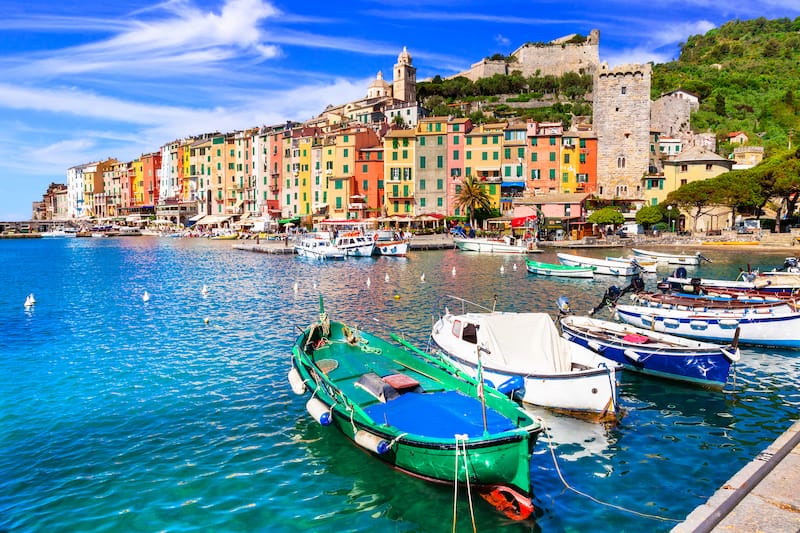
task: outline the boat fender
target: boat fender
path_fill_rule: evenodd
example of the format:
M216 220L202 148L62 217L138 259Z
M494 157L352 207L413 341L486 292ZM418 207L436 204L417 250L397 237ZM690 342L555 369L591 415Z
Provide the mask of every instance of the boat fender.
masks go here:
M317 398L311 397L306 404L306 408L308 412L320 425L325 426L330 425L332 421L331 409L323 402Z
M288 374L288 380L292 390L295 394L300 395L304 394L307 391L306 386L296 369L293 367Z
M500 392L505 395L511 395L516 391L521 390L524 386L524 379L520 376L512 376L507 380L499 385L496 389ZM488 382L484 381L488 384Z
M641 358L640 354L632 350L628 349L623 351L624 355L630 359L634 362L639 362Z
M363 430L358 430L355 434L354 439L356 443L364 448L379 454L385 454L391 447L390 443L378 436Z

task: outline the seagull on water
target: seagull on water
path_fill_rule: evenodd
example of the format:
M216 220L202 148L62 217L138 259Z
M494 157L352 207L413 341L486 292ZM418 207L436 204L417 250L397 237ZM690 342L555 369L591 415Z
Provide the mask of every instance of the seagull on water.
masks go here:
M423 282L425 281L425 273L423 272L420 277L420 281Z
M208 294L209 290L207 286L207 285L204 284L201 290L201 294L204 296L206 296Z
M504 265L501 265L500 268L500 272L501 274L504 273L505 269L504 270Z
M384 277L384 280L387 284L390 280L390 278L388 273L386 273Z
M370 287L371 283L371 281L369 277L367 277L366 282L367 287Z
M33 293L30 293L26 298L24 305L27 308L32 307L36 302Z
M150 299L150 295L148 291L146 289L142 295L142 299L144 302L148 302Z
M299 288L298 282L296 281L293 286L293 290L296 294L298 292Z
M451 273L452 271L452 276L456 276L456 268L454 265L452 269Z

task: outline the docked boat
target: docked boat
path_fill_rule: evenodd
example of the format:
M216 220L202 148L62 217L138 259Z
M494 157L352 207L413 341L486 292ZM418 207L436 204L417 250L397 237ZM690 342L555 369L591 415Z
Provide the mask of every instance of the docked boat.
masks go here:
M454 485L465 493L467 489L478 493L510 518L525 519L533 512L529 457L543 426L521 407L499 392L436 360L393 335L402 347L328 318L320 296L319 318L302 332L294 343L288 380L295 394L311 393L305 409L319 424L336 428L355 444L398 470L429 481Z
M632 250L635 256L640 257L653 259L659 262L676 265L691 266L698 266L701 261L706 261L711 262L710 260L698 252L694 254L682 254L643 250L634 248Z
M50 231L41 232L40 234L42 238L74 238L77 234L77 230L73 228L65 228L60 227L51 229Z
M634 276L640 272L639 267L632 263L625 263L603 259L575 255L563 253L557 253L560 263L568 266L595 267L594 273L599 274L621 276Z
M638 292L632 296L632 300L638 305L657 308L699 311L699 312L749 309L759 313L776 313L800 311L800 298L796 297L777 298L749 297L742 295L735 297L718 296L683 293Z
M731 343L739 329L738 340L743 344L778 347L800 347L800 312L762 312L748 308L737 310L710 310L702 311L658 308L636 305L617 304L613 307L617 317L628 324L658 332L721 343Z
M316 234L311 234L300 239L294 246L294 252L300 256L326 260L339 260L344 259L346 253L332 244L329 238L324 235Z
M235 240L239 238L238 232L232 231L225 231L213 235L211 238L213 240Z
M541 252L533 239L522 239L507 235L500 239L471 237L454 237L453 241L458 250L485 253L504 253L523 254Z
M562 339L551 317L547 313L471 312L455 315L445 312L433 326L431 337L444 356L457 367L475 377L481 367L482 375L500 390L527 404L540 406L593 421L614 421L619 415L617 385L622 366L587 349Z
M634 256L620 257L606 256L605 260L619 262L621 263L630 264L639 268L641 273L655 274L657 271L658 262L654 260L650 260L643 258L638 258Z
M730 345L724 346L640 328L631 325L584 316L567 314L560 318L562 336L569 341L593 350L607 358L623 365L628 370L643 374L702 386L720 390L728 380L731 364L739 360L740 356L738 346Z
M350 230L348 231L338 231L333 241L333 245L343 252L346 256L368 257L372 255L375 247L375 241L369 238L362 232L358 230Z
M557 264L547 263L530 260L526 260L526 267L529 272L537 275L558 277L575 278L594 278L595 267L589 266L569 266L561 264Z
M687 278L684 271L680 267L673 275L663 279L658 285L659 290L673 290L681 292L692 292L696 293L720 290L729 290L741 292L746 291L756 291L780 295L789 296L800 290L800 274L786 273L782 275L764 275L744 272L735 280L729 280L706 278Z
M372 235L375 245L373 253L376 255L391 256L406 256L409 248L409 240L401 237L399 233L389 230L376 230Z

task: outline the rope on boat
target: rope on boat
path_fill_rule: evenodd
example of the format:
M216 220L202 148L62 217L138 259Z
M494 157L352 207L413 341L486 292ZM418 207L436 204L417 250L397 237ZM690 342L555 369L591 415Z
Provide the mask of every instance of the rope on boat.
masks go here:
M600 500L571 486L565 479L559 467L551 436L547 427L543 419L539 418L541 424L548 439L548 447L550 450L554 465L559 478L565 487L575 493L586 498L595 503L638 516L666 522L671 522L680 523L681 520L645 513Z
M455 434L455 459L454 482L453 524L452 529L453 533L456 531L457 515L458 489L458 462L459 454L463 452L464 459L465 479L467 490L468 500L473 530L473 532L477 532L475 521L474 510L471 495L471 489L469 481L468 462L466 443L468 439L468 435L464 434ZM461 449L458 447L461 442Z

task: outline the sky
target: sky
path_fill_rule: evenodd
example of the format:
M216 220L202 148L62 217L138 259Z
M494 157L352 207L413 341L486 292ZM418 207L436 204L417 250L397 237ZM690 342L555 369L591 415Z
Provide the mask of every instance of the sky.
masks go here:
M600 59L613 67L624 63L665 62L678 58L680 46L691 35L702 34L733 19L800 17L800 0L729 2L718 0L651 0L647 3L617 0L508 0L489 2L466 0L351 0L347 2L310 0L167 0L163 2L75 0L2 0L0 27L0 221L30 220L33 201L40 201L50 182L65 183L67 168L112 157L128 162L173 140L213 131L226 132L318 116L328 104L337 105L366 96L367 87L380 70L390 82L394 63L405 45L421 80L458 73L483 58L499 53L506 55L527 42L543 42L575 33L586 35L593 29L600 30Z

